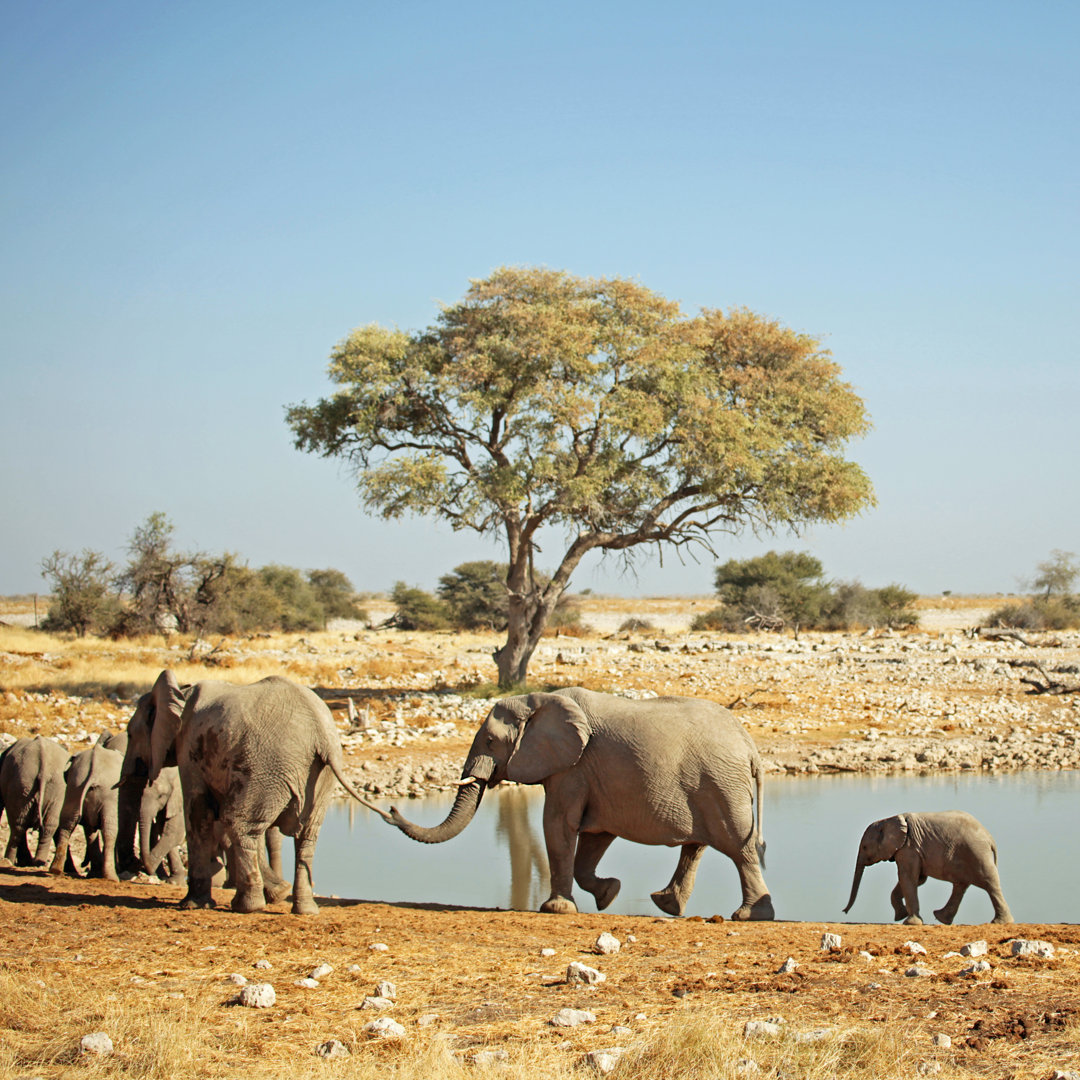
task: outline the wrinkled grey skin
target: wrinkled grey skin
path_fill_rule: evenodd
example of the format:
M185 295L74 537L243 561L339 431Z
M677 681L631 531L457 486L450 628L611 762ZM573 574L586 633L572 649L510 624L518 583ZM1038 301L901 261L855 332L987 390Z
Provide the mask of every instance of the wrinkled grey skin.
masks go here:
M73 757L66 772L66 790L56 840L56 848L50 871L56 875L64 872L72 832L81 824L85 838L89 876L118 880L116 865L116 843L118 828L118 783L123 760L122 754L99 743Z
M132 876L139 871L140 865L135 849L141 785L128 786L122 785L118 791L118 828L116 842L116 866L119 874L123 876ZM98 743L125 756L128 743L128 734L126 730L116 733L105 733L100 736Z
M174 884L183 882L187 877L180 849L185 839L182 792L178 768L174 766L162 769L157 779L142 789L139 812L140 857L143 870L148 874L159 876Z
M998 873L996 844L988 831L974 816L962 811L947 811L935 813L906 813L879 820L868 826L861 839L850 898L845 913L853 906L865 867L883 861L895 861L899 880L889 896L896 918L910 925L921 925L917 889L929 877L953 883L952 893L944 906L933 913L940 922L951 925L966 890L974 884L988 893L994 908L994 923L1012 923L1012 917L1001 889Z
M211 884L220 851L231 846L236 891L231 907L246 913L265 907L263 845L267 830L275 826L295 839L295 868L292 911L300 915L317 913L311 885L311 861L335 778L359 801L370 806L343 778L340 740L329 709L313 692L282 678L271 677L245 687L210 679L183 690L167 669L156 680L147 719L150 749L147 783L155 783L163 768L175 764L180 772L188 849L188 892L180 906L187 908L212 906ZM124 766L125 776L135 773L136 734L129 724L129 747Z
M708 845L731 857L741 878L742 900L734 919L773 919L772 901L761 872L761 816L762 770L758 753L748 734L729 711L710 701L674 697L636 701L574 688L503 699L493 707L474 739L463 769L458 795L446 821L430 830L414 826L392 809L392 821L412 839L439 843L458 834L472 818L485 789L505 780L544 785L543 823L551 878L551 895L539 910L558 914L578 911L572 895L573 881L592 894L600 911L609 905L620 890L619 879L595 876L600 858L616 836L644 844L682 847L672 881L651 898L667 914L681 915L689 898L700 858ZM753 807L756 794L758 817L755 827Z
M19 740L8 748L0 759L0 803L7 812L10 833L5 857L19 866L45 866L52 854L66 792L65 772L72 757L58 742L40 735ZM38 838L35 853L31 855L26 839L27 829L38 829Z

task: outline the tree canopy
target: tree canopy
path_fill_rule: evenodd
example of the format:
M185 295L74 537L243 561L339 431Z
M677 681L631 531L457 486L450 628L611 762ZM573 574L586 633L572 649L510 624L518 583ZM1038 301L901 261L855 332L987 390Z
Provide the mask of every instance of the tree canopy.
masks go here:
M336 390L325 399L288 407L287 418L298 448L349 462L365 507L391 519L410 513L435 515L458 529L501 535L507 547L508 641L495 655L502 686L521 681L542 631L579 562L589 551L618 552L629 558L641 545L680 548L696 544L711 552L714 533L801 526L847 519L874 500L863 469L844 457L845 444L870 427L863 403L819 341L740 307L685 315L677 304L627 278L589 279L542 268L503 268L471 284L463 300L443 308L433 326L411 333L370 324L355 330L334 348L328 372ZM542 529L563 529L566 546L550 579L541 584L532 561Z

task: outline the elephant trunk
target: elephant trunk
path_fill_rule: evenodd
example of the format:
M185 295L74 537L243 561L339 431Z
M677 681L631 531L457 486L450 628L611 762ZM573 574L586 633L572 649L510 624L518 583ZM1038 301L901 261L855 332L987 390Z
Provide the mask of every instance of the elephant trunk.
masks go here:
M395 808L391 808L390 815L395 825L411 839L424 843L440 843L451 839L463 831L472 819L479 805L488 781L494 771L495 763L491 757L481 757L467 763L461 778L472 782L463 783L459 788L452 807L445 820L440 824L431 828L418 826L406 820Z
M152 837L156 814L156 809L152 807L145 807L140 809L139 823L141 861L145 873L152 875L158 866L152 862L154 854L152 850Z
M861 854L857 861L853 881L850 897L847 906L842 910L845 914L850 910L855 901L858 890L860 886L863 873L866 864Z

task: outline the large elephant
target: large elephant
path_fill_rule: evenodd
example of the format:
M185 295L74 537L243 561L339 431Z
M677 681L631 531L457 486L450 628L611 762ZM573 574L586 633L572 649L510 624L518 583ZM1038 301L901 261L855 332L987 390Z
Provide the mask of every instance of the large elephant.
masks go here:
M116 862L116 845L118 830L118 784L124 755L99 743L73 756L66 772L66 790L56 840L55 852L50 871L55 874L63 873L72 833L81 823L86 842L86 863L90 875L118 881Z
M691 892L698 864L707 845L731 857L741 878L742 902L733 919L773 919L773 904L761 871L762 766L754 742L728 709L709 701L677 697L635 701L571 687L560 691L505 698L492 708L472 742L453 807L443 823L431 829L415 826L392 809L390 818L408 837L433 844L455 837L470 822L485 789L506 780L545 787L543 824L550 869L551 894L539 910L556 914L578 911L572 895L573 880L593 895L601 911L613 901L621 886L617 878L597 878L597 863L616 836L648 845L681 846L681 853L671 883L651 896L663 912L681 916ZM753 813L755 794L758 814L756 827Z
M997 849L991 834L974 816L962 810L932 813L904 813L876 821L867 827L861 838L850 898L844 914L853 907L865 867L883 861L895 861L899 880L889 896L896 919L912 925L921 925L917 889L929 877L953 883L952 893L944 906L933 913L944 924L952 924L965 892L972 884L988 892L994 911L993 923L1012 923L1012 917L1001 889L997 867Z
M311 691L280 677L270 677L245 687L209 679L182 690L172 672L165 670L155 682L149 714L150 759L147 782L154 783L164 767L175 764L180 771L188 849L188 891L180 906L187 908L212 906L211 885L219 852L230 845L235 861L234 910L246 912L265 907L263 847L267 830L274 826L295 839L295 868L292 911L300 915L317 913L311 885L311 862L335 778L361 803L370 806L344 779L339 737L327 705ZM130 738L127 757L132 757L137 740ZM135 771L126 758L125 775Z
M19 739L5 751L0 762L0 804L6 809L10 832L5 857L21 866L46 866L52 853L66 791L65 772L71 759L67 750L54 740L39 735L32 738ZM39 830L35 853L31 855L25 834L31 829Z

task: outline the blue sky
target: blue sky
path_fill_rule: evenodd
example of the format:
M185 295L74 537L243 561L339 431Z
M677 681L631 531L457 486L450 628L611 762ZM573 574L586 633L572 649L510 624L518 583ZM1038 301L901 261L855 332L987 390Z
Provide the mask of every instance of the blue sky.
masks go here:
M99 549L120 562L133 527L157 509L170 515L181 546L238 551L254 565L338 566L362 589L388 589L398 579L429 587L461 560L499 556L499 547L416 520L390 525L366 517L342 468L292 449L283 406L325 394L328 351L355 326L373 321L417 330L499 264L530 264L636 278L686 307L743 305L823 338L872 413L875 431L850 449L874 480L880 505L852 523L799 536L719 541L723 559L775 547L812 550L831 576L875 586L897 581L921 591L1012 591L1053 548L1080 551L1077 307L1079 7L1063 3L822 4L622 3L515 5L488 3L80 3L62 1L0 8L0 407L2 414L0 593L41 590L40 559L54 550ZM640 559L636 579L598 561L581 567L572 586L624 593L702 593L711 590L711 565Z

